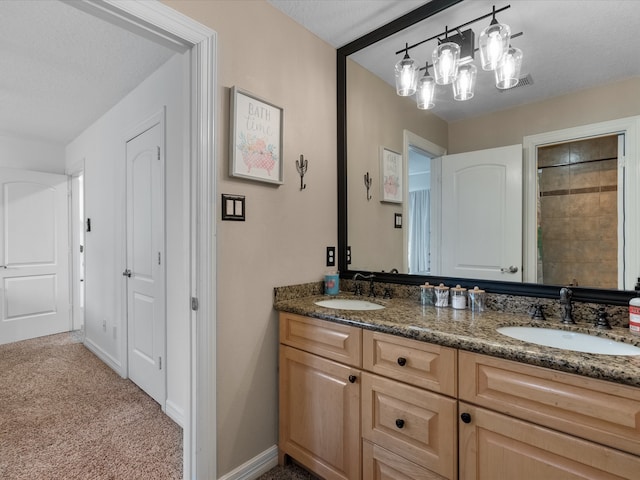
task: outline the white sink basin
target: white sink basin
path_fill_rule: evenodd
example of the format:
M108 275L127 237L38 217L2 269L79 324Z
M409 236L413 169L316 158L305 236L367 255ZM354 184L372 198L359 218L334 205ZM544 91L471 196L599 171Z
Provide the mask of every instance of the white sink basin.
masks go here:
M640 355L640 348L603 337L598 337L586 334L554 329L531 327L502 327L497 329L498 333L520 340L540 345L587 353L611 355Z
M315 302L316 305L328 308L347 310L351 310L368 311L384 309L384 306L371 302L363 300L337 298L335 299L328 299Z

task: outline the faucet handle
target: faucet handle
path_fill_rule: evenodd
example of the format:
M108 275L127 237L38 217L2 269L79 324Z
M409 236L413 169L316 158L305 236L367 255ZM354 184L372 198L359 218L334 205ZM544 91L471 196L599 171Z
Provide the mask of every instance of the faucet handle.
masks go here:
M353 283L355 284L354 291L354 295L359 296L363 295L362 294L362 288L361 284L356 281Z
M612 328L608 320L608 315L604 307L600 307L597 316L597 318L594 324L594 327L598 329L603 329L608 330L612 329Z
M531 316L532 319L537 320L542 320L542 321L546 320L543 309L543 305L539 304L533 304L530 309L529 312Z

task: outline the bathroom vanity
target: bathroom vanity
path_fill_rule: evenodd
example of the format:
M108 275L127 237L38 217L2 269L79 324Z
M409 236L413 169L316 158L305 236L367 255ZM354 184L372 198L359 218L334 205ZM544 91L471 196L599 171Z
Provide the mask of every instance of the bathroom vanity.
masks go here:
M489 311L478 313L420 306L414 299L373 300L386 306L376 311L337 310L316 305L323 295L275 300L280 322L280 463L290 457L324 479L471 479L492 480L504 478L559 480L568 478L635 479L640 471L640 356L596 355L534 345L499 334L495 329L509 325L538 325L526 315ZM581 326L581 331L630 343L639 342L620 327L607 334ZM550 328L564 328L552 318L541 325Z

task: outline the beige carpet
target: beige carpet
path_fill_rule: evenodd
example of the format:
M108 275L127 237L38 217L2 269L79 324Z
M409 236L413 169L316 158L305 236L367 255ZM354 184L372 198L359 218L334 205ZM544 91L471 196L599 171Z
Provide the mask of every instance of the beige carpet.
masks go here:
M0 480L69 480L74 479L95 480L166 480L182 478L182 429L160 411L160 406L129 380L122 379L69 334L62 334L0 346Z

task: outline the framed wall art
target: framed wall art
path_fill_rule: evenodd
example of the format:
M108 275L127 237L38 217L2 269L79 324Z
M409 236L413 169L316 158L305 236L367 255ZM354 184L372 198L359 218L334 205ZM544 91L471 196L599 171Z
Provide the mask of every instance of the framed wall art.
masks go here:
M403 168L402 155L396 152L390 150L384 147L380 147L380 162L381 202L402 203L403 199Z
M229 170L230 176L276 184L283 184L283 163L282 159L283 137L283 109L253 95L234 86L231 90L230 113L230 159Z

